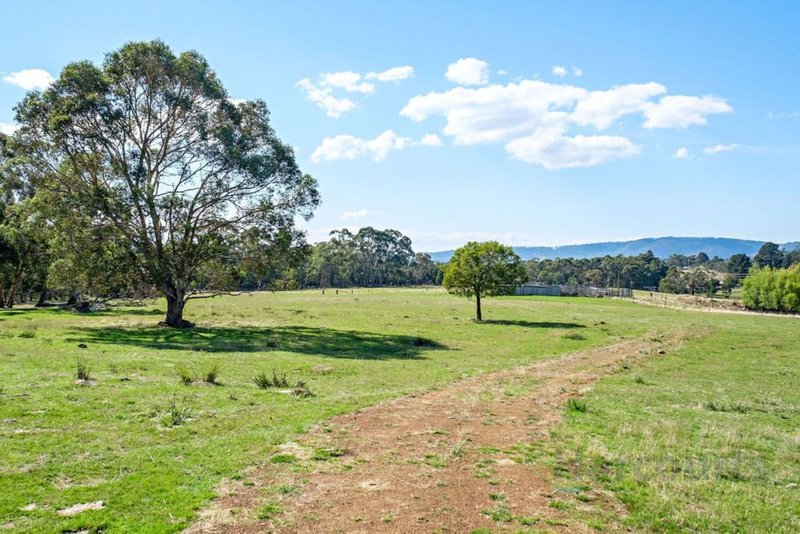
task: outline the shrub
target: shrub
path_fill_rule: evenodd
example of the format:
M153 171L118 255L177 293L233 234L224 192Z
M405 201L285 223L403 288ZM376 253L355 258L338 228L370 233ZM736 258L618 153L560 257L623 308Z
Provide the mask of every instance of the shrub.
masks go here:
M743 282L742 301L747 308L752 309L787 312L800 312L800 263L787 269L773 269L769 267L752 269Z

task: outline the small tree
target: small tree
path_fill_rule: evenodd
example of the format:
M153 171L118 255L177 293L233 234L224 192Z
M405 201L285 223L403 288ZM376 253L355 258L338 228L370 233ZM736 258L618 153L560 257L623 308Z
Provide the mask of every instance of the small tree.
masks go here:
M523 263L511 247L505 246L495 241L481 243L470 242L456 250L445 270L443 285L451 293L468 297L476 296L476 320L482 321L481 297L513 293L514 287L527 281L527 273Z

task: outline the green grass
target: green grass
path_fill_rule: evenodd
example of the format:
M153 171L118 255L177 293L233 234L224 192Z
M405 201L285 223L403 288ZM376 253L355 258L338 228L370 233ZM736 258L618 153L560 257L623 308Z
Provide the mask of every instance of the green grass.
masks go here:
M612 490L630 510L624 524L634 529L671 532L738 531L763 532L796 532L800 530L800 337L800 321L722 315L708 317L714 331L689 343L676 352L646 360L632 370L602 379L586 397L591 409L587 413L571 414L555 433L554 461L565 467L560 475ZM647 377L647 387L634 377L640 373Z
M602 382L598 390L587 395L588 413L567 413L561 432L585 456L592 459L601 443L616 463L607 483L633 506L632 524L652 528L659 516L675 524L737 528L732 519L747 514L771 526L788 523L799 490L786 487L798 479L797 392L798 335L796 322L785 319L712 315L641 306L605 299L507 297L486 300L484 323L472 322L473 302L433 290L357 290L351 295L313 291L229 297L189 303L187 318L201 326L191 330L157 328L164 304L81 315L53 309L0 311L0 525L20 531L58 532L83 530L176 532L188 526L224 478L232 478L258 462L294 461L292 456L276 454L276 446L331 416L371 405L384 399L441 386L477 374L528 363L573 351L673 328L714 333L687 344L682 351L652 358L634 372L647 378L647 388L635 382L628 371ZM670 487L713 453L721 459L705 490L679 496L669 508L650 479L662 460L682 468L658 483ZM274 371L292 384L303 383L314 396L296 396L276 388L259 389L253 378ZM58 509L101 499L106 507L67 518L57 515ZM91 370L91 388L74 384L78 358ZM707 404L751 407L747 412L709 410ZM603 473L588 472L580 475L595 480ZM336 458L329 450L320 460Z

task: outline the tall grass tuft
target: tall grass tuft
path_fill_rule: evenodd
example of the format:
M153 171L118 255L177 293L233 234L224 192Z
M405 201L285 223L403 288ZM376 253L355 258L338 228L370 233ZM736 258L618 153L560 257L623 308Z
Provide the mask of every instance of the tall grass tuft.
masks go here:
M90 371L88 364L82 357L77 360L77 379L87 381L91 380Z
M583 399L575 398L569 398L566 405L568 411L574 413L586 413L588 410L587 402Z
M214 363L210 368L206 370L203 376L203 381L209 384L215 385L219 385L218 379L221 371L221 367L218 363Z

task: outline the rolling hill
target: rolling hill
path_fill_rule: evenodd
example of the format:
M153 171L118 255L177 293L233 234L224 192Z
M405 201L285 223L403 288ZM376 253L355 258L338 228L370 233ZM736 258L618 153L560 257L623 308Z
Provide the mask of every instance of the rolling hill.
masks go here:
M673 254L692 255L704 252L710 257L718 256L725 259L739 252L753 256L764 243L763 241L708 237L658 237L616 242L608 242L550 247L529 247L525 246L513 247L517 254L524 260L530 259L579 258L589 258L609 255L614 256L619 255L632 256L651 250L657 257L666 258ZM451 250L430 253L433 260L440 262L447 262L453 254ZM788 249L796 248L797 243L788 243L783 246Z

